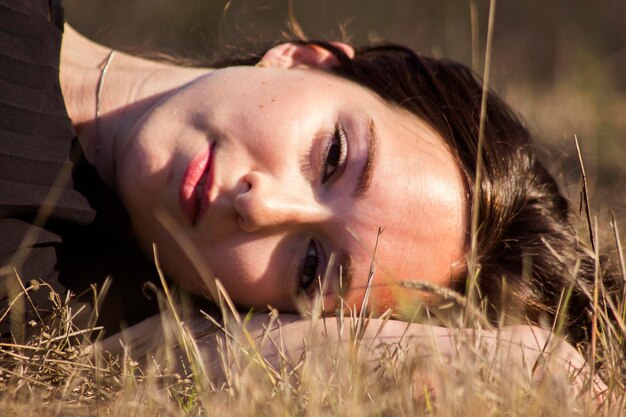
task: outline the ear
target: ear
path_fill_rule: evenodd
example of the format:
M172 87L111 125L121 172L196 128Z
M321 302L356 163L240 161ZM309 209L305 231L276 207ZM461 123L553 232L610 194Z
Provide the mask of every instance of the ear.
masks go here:
M314 45L301 45L293 43L284 43L276 46L267 51L257 66L263 67L286 68L308 68L327 69L331 68L339 63L337 59L332 53L321 47ZM348 57L353 58L355 53L353 48L345 43L337 42L331 42L332 45L342 50Z

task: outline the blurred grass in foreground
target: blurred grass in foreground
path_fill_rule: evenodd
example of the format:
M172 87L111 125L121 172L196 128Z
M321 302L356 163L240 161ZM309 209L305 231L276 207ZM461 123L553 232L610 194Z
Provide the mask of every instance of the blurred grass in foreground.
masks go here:
M470 331L451 332L452 354L438 351L427 338L416 342L408 337L387 342L384 338L362 339L362 326L375 326L368 318L347 317L342 321L316 319L314 303L312 317L299 323L306 327L304 348L288 351L283 347L280 318L274 311L262 317L264 326L251 333L251 316L243 317L231 313L226 303L221 304L224 320L198 339L191 337L190 329L212 328L214 322L203 317L181 322L181 310L164 309L164 317L153 319L140 337L149 340L150 348L143 350L140 343L104 347L90 342L85 336L93 328L81 329L72 324L76 311L52 292L57 304L51 318L29 323L31 337L27 343L0 343L0 413L4 416L138 416L410 416L431 415L524 416L621 416L626 410L625 372L623 351L625 331L611 326L601 314L598 321L598 340L594 361L585 353L607 385L601 395L594 387L588 370L567 369L550 351L561 342L558 336L546 330L536 343L547 353L515 363L509 362L507 352L515 344L493 345L493 339L476 337ZM344 333L344 342L331 341L322 334ZM34 285L24 291L50 291L45 285ZM27 297L21 294L14 305L27 302ZM263 344L273 355L261 351Z

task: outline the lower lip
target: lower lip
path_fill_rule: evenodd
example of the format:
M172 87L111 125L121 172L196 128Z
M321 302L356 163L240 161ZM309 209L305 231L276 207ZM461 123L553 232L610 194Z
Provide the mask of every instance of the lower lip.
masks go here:
M211 183L211 155L212 147L208 147L206 151L202 152L192 159L183 177L180 193L180 202L183 211L192 224L195 224L200 213ZM199 183L203 178L206 175L202 185L202 189L201 198L198 198L196 189Z

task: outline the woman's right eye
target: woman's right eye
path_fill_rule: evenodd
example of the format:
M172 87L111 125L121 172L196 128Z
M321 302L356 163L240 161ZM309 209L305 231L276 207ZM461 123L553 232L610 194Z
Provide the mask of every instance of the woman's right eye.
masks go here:
M326 156L323 166L322 184L326 183L332 176L340 174L345 167L347 154L347 144L345 132L339 123L335 129L335 131L327 147Z
M307 248L307 252L301 262L299 270L298 293L309 295L313 293L317 285L317 280L321 273L322 259L319 248L315 241L311 239Z

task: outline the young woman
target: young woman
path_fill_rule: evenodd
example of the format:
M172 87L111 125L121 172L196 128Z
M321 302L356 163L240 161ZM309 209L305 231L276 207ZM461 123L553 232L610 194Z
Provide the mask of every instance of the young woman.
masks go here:
M331 312L340 293L349 307L359 310L373 262L370 308L401 310L414 301L437 303L433 295L404 288L403 281L417 281L465 292L472 212L478 210L476 261L480 271L476 286L494 320L506 309L537 324L542 317L553 318L560 298L576 274L571 306L570 334L577 340L585 338L590 303L584 291L593 276L594 258L573 232L568 206L551 176L534 157L530 135L505 103L492 93L488 97L481 181L475 186L482 85L466 67L453 62L420 56L396 45L355 49L342 43L300 42L278 44L260 56L255 65L216 69L183 67L144 60L95 44L64 25L57 3L1 0L3 23L0 71L3 81L0 192L3 278L14 294L17 281L43 280L62 292L67 288L78 294L109 275L114 283L99 316L112 329L121 321L136 322L154 309L141 293L141 283L154 278L153 244L167 277L195 294L212 297L212 277L218 278L234 301L243 308L273 306L283 311L295 311L297 297L318 292L322 275L326 281L325 306ZM475 190L479 191L477 208L471 206Z

